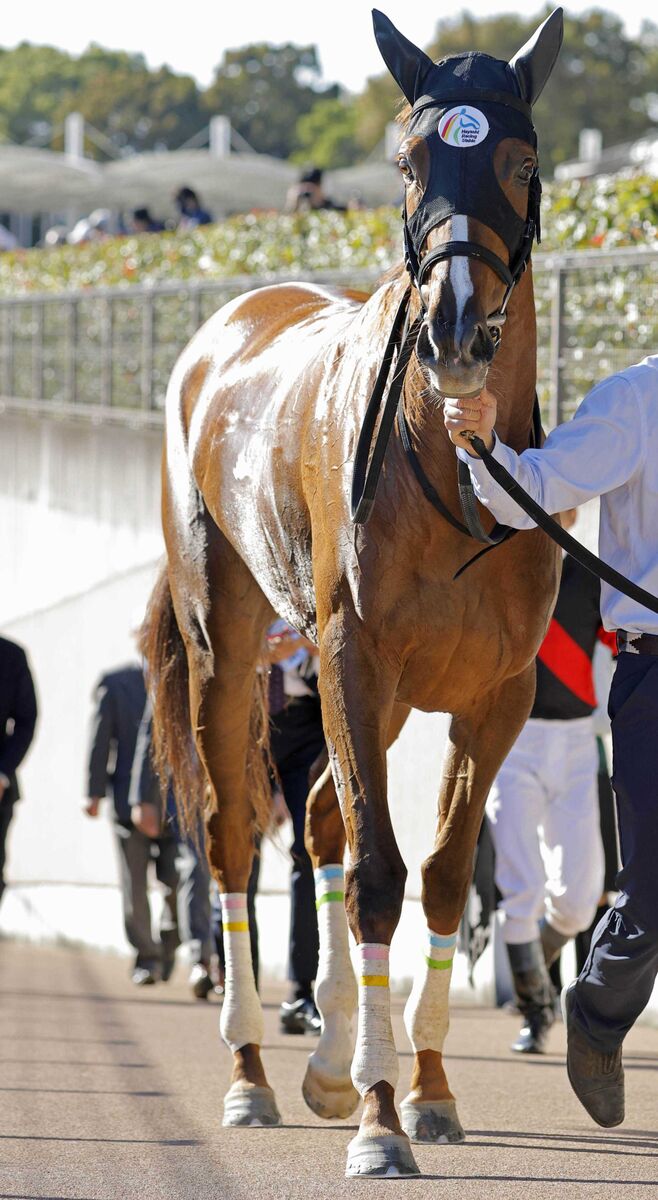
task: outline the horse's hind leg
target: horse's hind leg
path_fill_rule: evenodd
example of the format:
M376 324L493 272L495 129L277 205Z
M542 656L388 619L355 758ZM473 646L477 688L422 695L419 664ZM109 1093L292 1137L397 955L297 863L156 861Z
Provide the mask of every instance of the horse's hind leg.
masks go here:
M262 679L256 672L263 653L265 629L272 611L246 566L207 517L206 558L207 586L203 604L203 621L198 620L200 600L179 586L176 608L181 630L185 630L190 670L190 715L198 749L210 786L205 812L206 842L210 867L221 894L226 962L225 995L220 1024L222 1034L233 1053L234 1062L231 1086L224 1103L224 1125L275 1125L281 1121L259 1054L263 1036L262 1012L253 974L247 916L247 887L253 861L255 832L265 824L269 806L269 788L263 751L255 729L260 712L266 728L267 715L262 705ZM190 609L197 613L197 621L189 620Z
M423 883L422 900L427 923L424 945L418 948L423 957L403 1017L415 1054L410 1093L401 1104L402 1125L413 1142L463 1142L464 1134L444 1070L442 1054L449 1023L448 990L459 922L464 910L472 875L473 858L488 791L503 760L518 735L529 712L534 692L534 669L509 680L451 723L450 742L444 767L439 807L439 824L433 852L422 866Z
M314 867L320 950L315 999L322 1018L322 1030L316 1049L310 1054L302 1090L305 1101L314 1113L327 1119L348 1117L355 1111L360 1097L352 1082L350 1072L354 1048L353 1021L357 1003L357 987L350 960L347 923L344 902L344 877L343 864L346 836L330 765L327 766L311 789L307 805L306 845ZM388 744L392 743L398 735L409 713L408 707L396 703L389 731Z
M307 805L305 842L314 867L319 939L319 957L315 991L315 999L323 1022L319 1043L310 1056L302 1088L304 1099L313 1112L326 1119L349 1117L355 1110L360 1099L350 1077L353 1048L352 1020L356 1008L357 988L350 960L347 924L344 903L344 881L343 860L345 845L345 833L329 764L311 789Z

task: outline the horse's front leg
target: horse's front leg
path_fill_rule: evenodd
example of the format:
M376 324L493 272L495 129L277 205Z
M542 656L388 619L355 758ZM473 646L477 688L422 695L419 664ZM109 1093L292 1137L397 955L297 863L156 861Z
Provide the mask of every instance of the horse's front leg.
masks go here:
M348 1117L355 1111L360 1097L353 1085L350 1072L354 1049L353 1020L357 1005L357 987L350 959L347 923L344 900L344 875L343 862L346 836L330 765L327 766L312 788L308 798L305 842L314 867L320 950L315 999L322 1018L322 1031L316 1048L310 1055L302 1090L307 1104L318 1115L327 1119ZM391 744L398 735L409 713L408 706L395 703L386 743Z
M423 885L422 899L427 925L424 943L419 949L419 967L405 1011L405 1025L415 1052L411 1089L401 1106L403 1128L414 1142L460 1142L465 1138L444 1070L442 1052L449 1023L448 994L458 926L464 910L472 875L474 853L488 791L501 764L518 735L530 710L535 687L534 667L484 697L464 715L453 718L441 787L438 827L434 850L422 866Z
M347 1175L406 1175L419 1173L407 1137L403 1132L395 1109L394 1094L398 1076L398 1063L391 1024L389 981L389 946L400 916L406 873L394 836L387 804L386 771L386 748L397 680L396 669L378 656L359 623L334 614L323 629L320 644L321 665L320 672L325 730L349 847L350 864L346 874L345 899L349 926L356 941L355 962L358 981L358 1028L351 1078L364 1103L359 1133L348 1146Z

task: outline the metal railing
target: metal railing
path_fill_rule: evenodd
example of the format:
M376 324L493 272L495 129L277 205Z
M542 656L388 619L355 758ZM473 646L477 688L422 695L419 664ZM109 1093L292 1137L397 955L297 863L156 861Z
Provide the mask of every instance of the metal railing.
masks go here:
M222 304L246 290L284 279L245 276L212 282L202 281L0 298L0 405L108 420L159 425L169 374L182 347L203 321ZM625 250L614 252L587 251L568 255L535 255L534 268L538 331L538 388L546 421L550 426L570 415L586 391L599 379L658 349L658 250ZM373 290L379 271L341 272L313 273L312 281Z

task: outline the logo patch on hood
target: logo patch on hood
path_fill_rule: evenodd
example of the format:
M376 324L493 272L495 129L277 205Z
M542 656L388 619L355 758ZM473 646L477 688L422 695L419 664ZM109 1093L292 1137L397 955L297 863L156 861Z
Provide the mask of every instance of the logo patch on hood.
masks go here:
M440 139L451 147L465 148L478 145L484 141L489 131L489 122L482 111L469 105L463 105L449 109L440 119L438 127Z

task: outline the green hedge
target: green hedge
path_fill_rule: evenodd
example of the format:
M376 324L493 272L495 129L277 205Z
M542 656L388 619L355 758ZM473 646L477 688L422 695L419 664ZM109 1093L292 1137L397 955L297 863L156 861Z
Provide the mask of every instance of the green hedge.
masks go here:
M282 271L306 273L318 270L388 268L401 258L401 232L399 212L391 208L351 213L323 212L297 215L251 214L181 235L174 233L117 238L102 244L0 254L0 293L9 294L85 288L192 279L219 279L244 274L265 274ZM542 220L544 231L543 250L658 244L658 180L638 175L562 185L552 184L545 189Z

